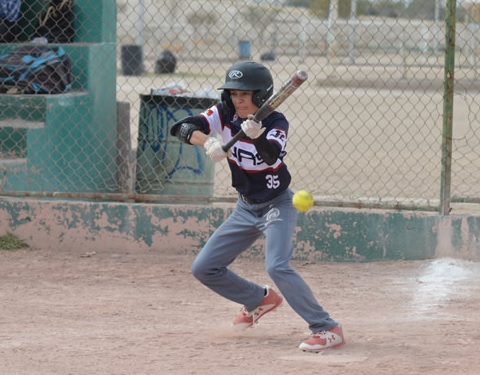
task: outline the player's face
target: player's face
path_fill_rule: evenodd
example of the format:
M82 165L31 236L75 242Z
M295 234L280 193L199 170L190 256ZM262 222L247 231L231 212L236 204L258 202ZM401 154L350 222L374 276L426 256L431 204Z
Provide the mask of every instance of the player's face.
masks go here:
M253 91L249 91L231 90L230 95L231 95L231 99L234 105L237 115L241 118L247 118L249 114L254 114L259 108L254 104L252 100L253 96Z

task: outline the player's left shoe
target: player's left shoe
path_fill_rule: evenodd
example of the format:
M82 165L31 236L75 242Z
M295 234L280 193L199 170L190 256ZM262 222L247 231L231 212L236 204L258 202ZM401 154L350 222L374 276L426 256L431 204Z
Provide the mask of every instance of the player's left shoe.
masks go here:
M308 352L319 352L323 350L340 346L345 344L345 340L343 334L342 326L338 325L330 330L317 332L311 335L309 339L300 344L299 349Z
M273 311L281 305L283 301L283 297L275 291L270 287L266 286L267 293L264 298L261 304L257 308L250 312L248 312L243 306L241 311L233 321L232 325L239 328L247 328L252 326L264 315L269 312Z

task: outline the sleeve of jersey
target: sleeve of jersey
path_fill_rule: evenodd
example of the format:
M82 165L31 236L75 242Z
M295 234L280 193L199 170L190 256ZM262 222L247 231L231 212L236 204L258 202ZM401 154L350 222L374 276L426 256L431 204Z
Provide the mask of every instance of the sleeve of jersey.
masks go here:
M195 125L199 130L208 135L214 132L218 132L216 128L221 128L220 112L217 105L216 105L197 115L184 118L172 125L171 131L170 132L172 136L176 136L178 130L180 126L184 123L191 123Z
M278 145L280 152L282 152L285 150L287 138L287 131L281 128L275 128L271 130L267 133L266 139L269 141L273 142Z
M274 165L280 157L285 155L284 151L286 146L288 123L284 117L276 115L277 117L272 125L272 127L267 133L265 137L260 137L254 140L254 143L257 150L266 164L270 165ZM268 128L269 124L265 124Z
M270 142L272 142L277 145L280 153L282 156L285 152L286 147L288 130L289 126L288 122L285 117L281 113L277 113L273 120L271 125L266 124L269 130L266 135L266 139Z
M206 121L208 123L209 129L209 133L206 134L214 133L221 134L222 134L222 116L221 107L220 109L221 104L216 104L200 114Z
M255 147L265 163L270 166L275 164L280 154L281 150L280 146L275 142L269 140L265 137L259 137L253 141Z

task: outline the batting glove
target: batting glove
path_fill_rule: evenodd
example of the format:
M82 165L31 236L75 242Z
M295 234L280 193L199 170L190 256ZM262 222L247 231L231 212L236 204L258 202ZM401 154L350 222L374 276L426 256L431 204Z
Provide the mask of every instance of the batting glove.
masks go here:
M262 128L262 124L261 121L259 122L254 121L252 115L249 115L249 118L242 123L241 127L244 133L251 139L255 139L259 137L264 133L265 129L266 128Z
M211 137L207 139L208 140L204 143L204 147L206 151L207 156L208 156L215 162L221 161L222 160L228 156L227 152L225 152L222 148L222 143L217 138Z

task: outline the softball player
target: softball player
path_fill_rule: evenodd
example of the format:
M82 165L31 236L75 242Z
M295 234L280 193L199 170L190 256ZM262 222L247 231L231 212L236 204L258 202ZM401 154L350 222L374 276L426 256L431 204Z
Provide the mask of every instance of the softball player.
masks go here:
M320 306L309 287L297 272L290 267L289 262L293 252L292 237L296 227L298 213L292 204L292 192L289 188L291 176L284 161L289 124L284 115L275 111L261 122L252 121L252 116L273 93L273 79L268 69L260 63L243 60L232 65L227 72L224 85L220 87L222 91L222 101L199 115L186 118L173 125L171 133L184 143L204 147L208 156L216 163L226 158L231 171L232 185L238 192L237 204L234 211L213 234L192 264L192 273L199 281L218 294L244 306L232 324L239 327L251 327L264 315L280 306L284 298L296 313L308 323L312 335L298 347L303 350L315 352L345 344L341 326ZM240 276L229 269L229 265L263 235L266 239L265 268L281 294L269 286L261 286ZM241 139L226 153L222 148L241 128L247 136ZM220 134L220 140L212 134Z

